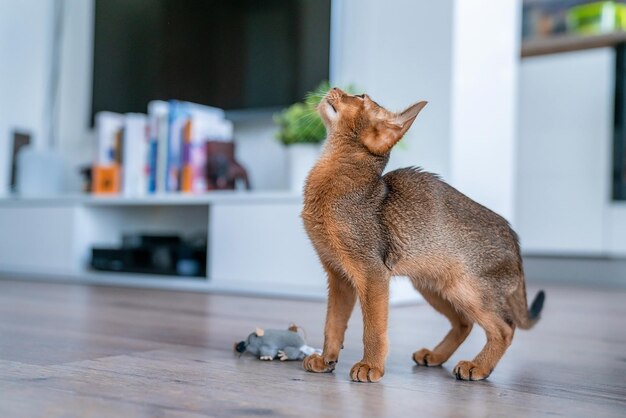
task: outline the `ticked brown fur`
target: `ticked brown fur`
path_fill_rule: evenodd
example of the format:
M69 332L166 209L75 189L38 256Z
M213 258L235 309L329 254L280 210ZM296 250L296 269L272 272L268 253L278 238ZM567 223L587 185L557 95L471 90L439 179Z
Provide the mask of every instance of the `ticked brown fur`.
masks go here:
M308 234L328 275L328 300L323 353L306 357L302 366L310 372L331 372L338 360L349 318L358 296L362 309L364 325L364 352L362 360L353 366L350 373L352 381L373 382L382 379L387 351L387 325L390 277L394 275L408 276L415 287L433 307L448 318L452 327L441 343L432 350L424 348L413 353L413 361L422 366L438 366L445 362L466 338L476 322L486 331L487 344L473 360L459 362L452 372L460 380L481 380L489 375L512 341L515 328L530 328L538 318L544 296L540 292L530 311L527 307L525 285L517 236L503 218L465 196L433 175L415 168L406 168L382 174L393 146L402 138L426 103L420 102L399 113L389 112L365 95L354 96L333 88L320 103L318 110L326 126L328 135L323 154L307 178L302 216Z

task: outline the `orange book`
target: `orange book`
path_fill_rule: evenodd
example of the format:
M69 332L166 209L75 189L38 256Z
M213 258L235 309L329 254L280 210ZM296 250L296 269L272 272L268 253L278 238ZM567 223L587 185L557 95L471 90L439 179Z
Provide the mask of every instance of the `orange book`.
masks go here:
M101 195L106 194L115 194L119 193L121 189L120 178L120 166L118 165L101 166L95 165L93 168L92 193Z
M192 192L192 190L193 170L191 166L187 165L185 165L184 167L183 165L182 176L182 180L181 191L186 192Z
M191 136L192 122L190 117L185 124L183 129L183 133L182 137L183 141L182 164L181 183L181 192L192 192L193 178L193 171L192 166L190 162L191 142Z

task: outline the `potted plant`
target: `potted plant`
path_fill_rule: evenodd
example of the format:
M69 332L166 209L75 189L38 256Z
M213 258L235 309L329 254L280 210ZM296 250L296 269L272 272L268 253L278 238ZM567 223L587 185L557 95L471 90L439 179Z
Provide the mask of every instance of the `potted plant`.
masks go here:
M280 113L275 115L274 121L280 127L276 137L281 143L287 147L290 190L297 193L301 193L308 173L319 157L321 145L326 136L325 127L316 109L321 100L330 88L329 82L322 82L316 89L308 93L304 101L292 105Z

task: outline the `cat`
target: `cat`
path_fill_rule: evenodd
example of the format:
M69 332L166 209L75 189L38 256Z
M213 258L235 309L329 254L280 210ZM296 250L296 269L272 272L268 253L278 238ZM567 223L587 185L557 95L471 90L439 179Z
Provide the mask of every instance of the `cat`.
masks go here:
M413 353L413 359L419 366L438 366L447 361L469 334L475 322L486 331L487 341L481 352L471 361L460 361L452 371L459 380L481 380L488 377L511 343L516 328L529 329L536 323L542 310L545 294L541 290L528 310L525 283L518 238L505 219L462 194L435 175L416 168L403 168L383 174L391 149L403 137L427 102L421 101L398 113L389 112L366 95L351 95L333 87L316 108L326 127L327 139L321 156L310 172L305 184L302 217L306 231L327 274L328 297L323 354L311 354L303 360L303 367L309 372L332 372L338 360L349 318L358 296L363 314L363 358L351 368L350 378L358 382L378 382L384 374L388 345L387 334L390 276L408 276L414 286L435 309L447 317L452 327L441 343L431 350L424 348Z

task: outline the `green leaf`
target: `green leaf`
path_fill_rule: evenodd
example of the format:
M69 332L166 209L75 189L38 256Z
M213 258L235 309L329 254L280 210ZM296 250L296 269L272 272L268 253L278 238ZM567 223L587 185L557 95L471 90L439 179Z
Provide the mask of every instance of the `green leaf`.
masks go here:
M304 101L296 103L274 116L274 122L279 126L279 130L276 135L277 139L285 145L289 145L299 143L320 143L325 139L326 135L325 127L316 109L320 102L329 90L330 86L329 81L323 81L317 88L306 94ZM345 90L350 93L354 90L351 85Z

